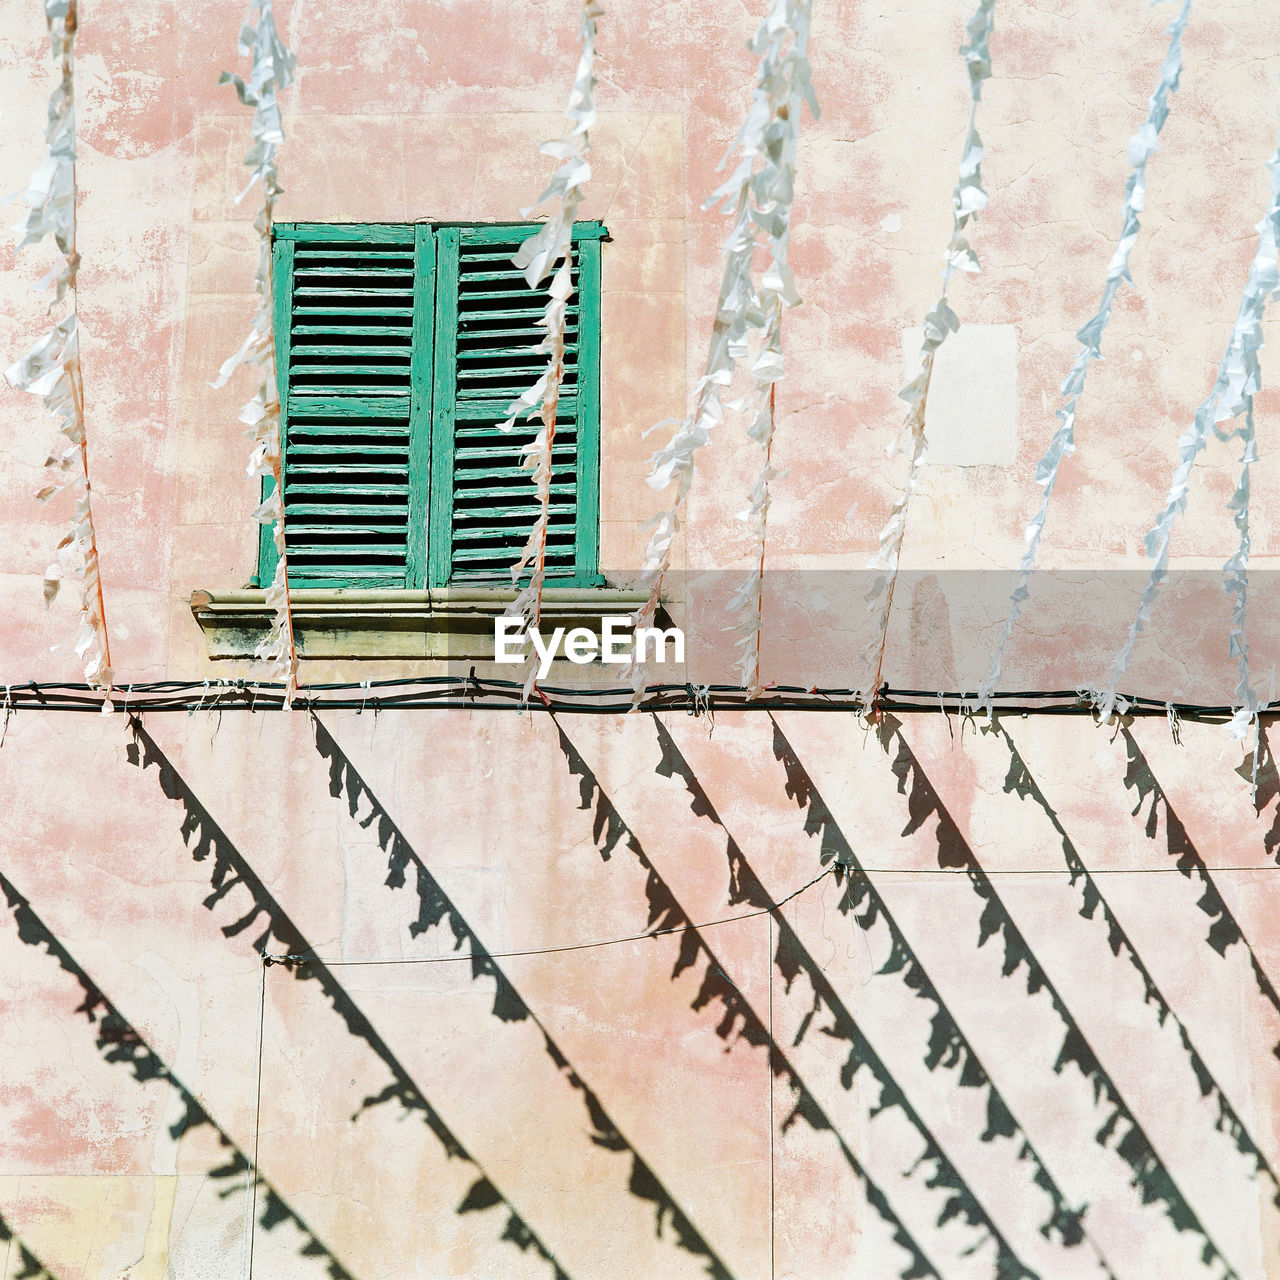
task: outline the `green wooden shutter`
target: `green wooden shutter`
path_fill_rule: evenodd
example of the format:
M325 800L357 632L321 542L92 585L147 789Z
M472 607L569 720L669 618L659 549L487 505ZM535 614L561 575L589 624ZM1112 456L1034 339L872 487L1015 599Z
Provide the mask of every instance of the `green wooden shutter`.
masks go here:
M288 321L277 325L277 360L280 368L286 533L292 586L409 586L423 553L411 534L417 502L411 502L414 459L410 427L416 411L426 429L426 378L414 375L414 350L430 349L430 238L424 245L411 226L298 224L276 228L277 313Z
M536 490L519 460L539 427L537 420L521 422L508 435L497 430L510 404L542 371L544 357L534 354L546 294L528 287L509 259L535 226L281 224L276 227L273 261L286 520L291 586L412 587L460 582L509 584L509 572L538 514ZM574 293L569 309L565 376L558 413L548 551L548 577L576 585L597 584L599 451L600 223L575 224ZM270 529L261 531L258 582L270 582L276 564Z
M509 434L498 430L513 400L539 377L546 359L533 351L543 335L538 325L545 303L545 291L530 289L510 260L520 243L538 228L527 226L444 227L437 234L438 258L429 563L431 583L510 583L510 571L539 513L535 487L521 464L522 451L540 429L537 418L518 421ZM598 427L599 237L605 233L598 223L576 224L573 273L576 288L568 309L565 376L557 413L547 557L548 579L583 585L596 581L598 534Z

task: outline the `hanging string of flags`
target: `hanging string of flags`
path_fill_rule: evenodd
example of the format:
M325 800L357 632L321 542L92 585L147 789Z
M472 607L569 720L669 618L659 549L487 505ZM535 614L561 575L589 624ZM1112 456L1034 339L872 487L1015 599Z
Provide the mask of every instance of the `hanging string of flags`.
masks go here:
M1241 466L1237 485L1227 505L1239 536L1236 550L1224 564L1224 588L1232 599L1232 606L1229 639L1229 655L1237 660L1237 684L1234 700L1237 709L1229 725L1230 736L1241 741L1252 724L1256 735L1261 704L1254 686L1250 665L1247 632L1248 597L1248 561L1251 548L1249 513L1250 491L1250 465L1258 461L1253 400L1251 393L1238 428L1229 435L1240 439L1242 447ZM1256 351L1253 355L1254 373L1258 375ZM1254 758L1256 762L1260 753L1255 747ZM1255 766L1254 791L1257 786Z
M1258 783L1258 761L1261 754L1259 713L1263 708L1253 684L1247 635L1248 593L1248 562L1251 546L1249 513L1251 464L1258 462L1253 398L1262 383L1258 352L1263 344L1260 329L1268 297L1276 298L1280 277L1277 267L1280 233L1276 218L1280 207L1280 140L1268 166L1271 174L1271 198L1267 214L1258 227L1260 242L1255 264L1257 271L1245 293L1249 317L1241 329L1241 342L1234 351L1229 376L1231 387L1239 386L1240 405L1230 404L1240 426L1224 432L1217 424L1225 420L1220 411L1215 420L1215 433L1224 443L1234 438L1241 440L1241 463L1238 483L1227 505L1239 535L1236 551L1224 562L1224 588L1233 599L1228 651L1237 661L1236 712L1228 726L1231 738L1242 741L1252 726L1254 737L1252 784L1255 799Z
M694 387L694 410L677 428L666 447L655 454L647 484L659 491L677 485L671 505L656 517L645 554L642 580L649 597L632 619L636 628L652 626L671 559L673 540L693 481L695 457L724 418L724 410L755 402L756 410L749 433L765 449L765 463L745 514L757 543L757 575L763 551L773 425L773 385L782 374L780 308L799 301L786 261L795 170L795 149L800 101L806 102L816 117L818 108L809 77L807 50L812 0L772 0L748 47L760 58L747 117L722 165L737 151L739 160L730 178L709 197L707 207L721 205L732 210L732 225L725 247L725 262L704 371ZM733 600L739 608L750 608L745 620L746 646L742 667L745 683L757 690L761 581L754 575ZM729 406L722 399L739 363L749 355L748 334L753 329L764 333L763 346L752 366L753 392ZM761 228L766 231L772 263L759 286L753 278L752 264ZM628 669L636 704L643 695L648 667L640 658ZM777 307L776 324L762 306Z
M500 429L509 433L517 419L540 410L541 429L524 451L523 464L535 484L540 512L511 572L513 585L531 565L530 579L506 612L523 618L526 631L539 628L549 519L556 418L564 370L567 305L572 293L572 231L584 188L591 175L589 131L596 119L594 62L597 22L604 12L599 0L583 0L579 23L580 58L565 111L567 130L561 137L540 144L541 152L561 161L550 182L534 204L520 211L525 218L543 204L552 204L547 220L537 233L522 243L513 260L532 289L547 285L548 298L540 324L546 335L534 351L548 356L547 365L540 377L511 405ZM537 663L531 661L525 689L526 699L536 685Z
M54 290L54 306L71 296L71 311L4 374L11 387L38 395L58 422L58 440L45 462L54 477L36 493L43 502L65 489L76 495L70 525L56 545L54 560L45 571L44 588L45 602L52 602L64 581L76 582L80 595L79 623L74 648L83 665L85 682L105 693L103 712L110 712L113 677L92 505L79 342L76 286L79 257L76 241L76 133L74 80L74 44L77 27L76 0L44 0L53 58L61 77L48 102L47 154L24 190L12 198L28 205L30 210L17 226L19 249L51 237L62 259L35 287Z
M244 406L239 416L253 442L247 475L268 479L272 490L253 514L260 523L271 525L277 556L274 578L266 593L266 603L274 610L270 632L257 647L254 656L269 663L271 678L285 681L287 704L297 687L298 663L289 597L279 406L275 365L271 241L274 205L282 191L279 185L276 157L284 138L278 94L292 82L296 59L279 38L272 11L272 0L251 0L248 16L238 35L238 53L252 58L249 80L227 72L221 73L218 84L232 83L242 104L253 108L252 144L244 162L252 171L249 182L236 198L238 204L260 181L264 203L253 225L260 242L255 285L262 301L249 333L239 349L223 363L212 386L220 389L242 363L262 369L259 390Z
M1116 688L1130 665L1137 639L1150 621L1154 602L1167 576L1171 536L1176 519L1187 507L1190 477L1196 458L1208 442L1211 431L1225 442L1238 437L1243 445L1241 477L1229 505L1241 536L1237 550L1225 564L1225 586L1234 601L1229 650L1238 662L1237 711L1231 722L1232 737L1243 738L1260 707L1250 677L1246 634L1247 590L1249 465L1257 459L1254 435L1253 398L1260 386L1259 351L1263 343L1261 327L1268 300L1280 290L1280 136L1269 164L1271 191L1265 215L1257 225L1259 240L1233 328L1221 360L1215 384L1178 442L1179 457L1163 510L1143 542L1151 566L1139 605L1124 642L1107 675L1105 687L1090 692L1101 723L1107 723L1115 709L1123 711ZM1224 429L1220 424L1242 419L1240 426Z
M1060 424L1036 469L1036 482L1045 489L1037 512L1025 530L1025 547L1007 615L995 647L987 676L977 693L977 707L989 714L992 694L1001 679L1004 653L1026 601L1049 506L1064 459L1075 451L1074 432L1077 407L1092 362L1101 359L1102 338L1111 316L1114 301L1123 282L1133 283L1128 264L1138 237L1147 193L1146 169L1170 110L1170 95L1177 91L1182 67L1182 38L1189 17L1191 0L1183 0L1181 11L1167 31L1169 41L1158 84L1149 99L1147 117L1129 142L1127 158L1131 170L1125 187L1120 238L1109 263L1102 297L1096 313L1076 334L1081 345L1071 369L1060 389L1064 404L1055 412Z
M869 710L881 685L889 624L909 504L927 460L926 408L937 353L949 334L959 329L960 320L946 300L954 272L979 273L981 265L963 233L968 224L989 202L981 183L982 143L975 125L982 84L992 74L989 43L994 26L994 0L981 0L965 28L969 40L959 49L968 69L971 103L969 123L953 196L953 228L944 256L941 294L925 318L920 372L899 394L908 406L900 438L910 438L912 455L905 485L879 536L879 551L868 567L882 570L867 596L870 609L879 608L875 630L864 654L874 673L864 699Z
M752 569L729 602L728 611L744 614L739 624L740 676L749 698L760 697L760 649L763 614L763 592L770 482L779 476L772 466L772 449L776 420L776 385L783 377L782 312L801 301L788 262L801 110L806 103L815 119L819 113L808 61L812 0L794 0L786 5L776 5L750 45L762 58L747 121L737 141L749 183L752 223L763 235L771 263L758 281L752 281L752 294L744 316L748 333L755 329L759 343L748 367L753 384L746 394L726 407L749 414L748 435L763 451L763 464L749 495L749 506L737 516L747 524L751 541ZM730 200L736 193L736 175L712 195L711 203ZM774 28L773 38L765 37L768 25Z

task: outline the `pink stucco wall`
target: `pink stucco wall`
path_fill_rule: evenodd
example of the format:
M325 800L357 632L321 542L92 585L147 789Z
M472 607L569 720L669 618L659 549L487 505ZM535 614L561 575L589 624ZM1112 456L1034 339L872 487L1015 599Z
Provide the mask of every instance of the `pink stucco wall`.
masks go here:
M5 718L0 763L0 1279L157 1280L569 1276L576 1280L726 1275L745 1280L1280 1278L1276 772L1216 724L1012 714L989 726L927 710L870 723L850 713L589 716L455 710L76 715L25 708ZM118 684L254 677L253 663L212 660L188 606L192 590L242 587L253 568L255 496L237 412L253 380L208 386L254 314L252 199L237 207L249 116L214 79L233 64L241 4L85 3L79 40L81 289L87 417L107 608ZM811 53L822 119L803 123L792 261L805 303L786 317L762 675L805 685L864 684L865 609L845 574L865 567L906 469L883 455L901 423L902 341L934 299L968 97L958 47L968 8L818 0ZM1014 330L1013 361L979 342L971 375L1012 389L1013 451L1005 463L932 465L912 505L885 674L897 687L965 689L980 679L1017 558L1054 407L1118 234L1126 146L1157 78L1173 7L998 4L980 123L990 204L970 236L985 271L954 283L951 302L974 333ZM1280 10L1205 2L1187 27L1184 79L1151 169L1143 236L1089 387L1042 551L1049 607L1018 635L1007 669L1015 687L1070 688L1099 678L1119 643L1133 582L1086 575L1144 570L1140 539L1163 502L1179 436L1211 386L1255 246L1280 102ZM576 57L573 0L405 0L376 6L281 0L278 17L300 72L286 99L280 219L509 220L540 190ZM657 496L642 482L657 420L684 415L714 311L724 219L701 208L746 105L755 4L607 1L587 216L604 218L602 561L620 584L634 577ZM69 597L43 608L40 580L67 509L33 502L51 429L32 396L0 399L0 683L78 680ZM732 653L717 600L748 561L739 521L758 453L732 421L700 460L675 585L713 584L688 604L691 680L723 678ZM1155 696L1231 702L1226 595L1202 584L1162 603L1126 687ZM39 6L0 0L0 175L16 190L38 159L50 78ZM1234 446L1210 444L1173 547L1179 569L1217 569L1233 549ZM1256 400L1263 455L1254 472L1255 674L1273 697L1275 468L1265 430L1280 406L1268 385ZM0 345L16 360L46 323L41 257L0 247ZM430 662L304 662L303 682L424 675Z
M307 1258L295 1215L351 1275L367 1277L548 1275L552 1264L507 1239L513 1212L569 1276L884 1277L907 1273L917 1252L937 1276L1274 1276L1276 970L1273 771L1260 815L1220 751L1220 729L1187 725L1179 748L1156 721L1104 738L1085 720L1035 717L961 740L938 715L886 721L880 738L840 715L737 713L706 720L371 712L362 715L152 715L136 737L122 717L18 716L0 758L4 779L4 1086L0 1214L54 1276L241 1275L323 1276L330 1254ZM242 1162L258 1151L257 1230ZM306 959L263 968L254 949Z

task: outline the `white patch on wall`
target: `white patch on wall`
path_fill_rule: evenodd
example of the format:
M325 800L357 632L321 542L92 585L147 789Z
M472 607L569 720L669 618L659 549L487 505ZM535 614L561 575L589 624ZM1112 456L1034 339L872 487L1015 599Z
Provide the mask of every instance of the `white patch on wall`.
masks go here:
M930 464L949 466L1011 466L1016 452L1016 402L1017 334L1015 325L964 324L939 348L927 402L926 427ZM918 374L924 329L916 327L903 329L903 385Z

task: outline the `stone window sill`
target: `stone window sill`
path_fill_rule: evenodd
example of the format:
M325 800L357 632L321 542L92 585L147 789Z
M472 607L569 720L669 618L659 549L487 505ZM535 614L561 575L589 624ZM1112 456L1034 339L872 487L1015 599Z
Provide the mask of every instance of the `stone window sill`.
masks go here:
M296 589L290 595L298 656L315 659L431 659L493 661L494 623L516 596L514 590L496 587L448 588L432 590L371 589L367 590ZM190 601L192 612L205 637L208 654L213 659L249 658L268 631L273 617L262 589L195 590ZM582 588L548 587L543 592L542 628L586 626L598 634L602 616L632 614L647 598L647 593L608 587Z

